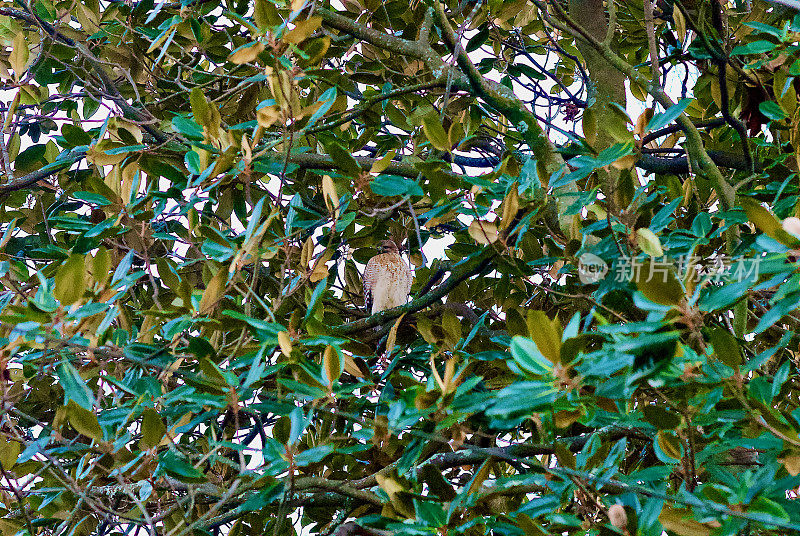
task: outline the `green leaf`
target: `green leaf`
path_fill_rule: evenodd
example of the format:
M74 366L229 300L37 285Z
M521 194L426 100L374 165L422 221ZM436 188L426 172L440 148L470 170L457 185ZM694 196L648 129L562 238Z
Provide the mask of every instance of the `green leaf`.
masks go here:
M176 116L172 121L172 125L175 131L192 139L203 140L203 127L195 121L186 117L180 116Z
M790 517L784 508L776 502L768 498L762 496L756 497L746 510L750 517L767 524L776 524L783 527L783 524L791 521Z
M423 129L428 140L436 149L443 151L450 151L450 146L448 137L435 110L433 110L422 118Z
M465 47L466 52L472 52L476 50L482 46L487 40L489 36L489 28L488 24L483 24L480 28L478 32L469 39Z
M747 45L740 45L733 48L730 55L734 56L765 53L770 52L778 46L770 41L762 40L758 40L745 44Z
M83 295L86 289L84 281L85 271L85 255L73 254L60 266L56 272L54 280L54 288L53 295L65 306L70 305L78 301Z
M679 116L680 116L691 103L693 99L688 98L684 98L663 112L654 114L646 127L645 132L648 132L661 129L670 124Z
M314 463L317 463L321 461L335 449L329 445L320 445L303 451L293 457L295 462L299 467L304 467Z
M739 344L735 337L725 329L717 327L709 328L709 339L713 347L715 356L724 363L732 367L738 366L742 364L742 356Z
M327 288L328 282L328 278L326 277L318 282L315 288L310 297L305 316L303 321L307 321L314 313L317 303Z
M75 367L68 361L62 361L56 369L60 385L64 391L64 403L66 404L71 400L75 401L79 406L87 410L92 410L95 404L95 400L91 391Z
M97 441L102 441L104 437L102 429L99 424L97 416L94 412L77 404L75 400L72 399L67 402L67 417L71 426L82 435Z
M409 178L393 175L380 175L370 183L370 188L375 194L387 197L402 196L406 195L413 196L421 196L425 193L417 182Z
M337 92L336 87L331 87L324 92L317 101L322 103L320 107L315 111L309 119L304 128L308 129L313 126L316 122L328 112L337 99Z
M119 281L121 281L128 273L132 265L134 256L136 252L134 250L130 250L125 256L118 264L111 281L112 286Z
M535 342L527 337L515 336L512 340L510 348L513 359L522 369L535 375L546 375L552 372L553 364L539 350Z
M782 35L782 31L777 28L761 22L755 21L749 21L744 23L744 27L745 26L752 28L758 31L758 33L765 33L773 36L780 39Z
M326 149L333 160L335 166L344 172L348 176L353 178L361 176L362 168L355 159L350 151L345 149L338 142L331 142L325 145Z
M659 405L645 405L642 409L645 419L659 430L672 429L676 428L681 422L680 416L673 412Z
M204 474L190 463L178 457L178 455L171 451L165 451L159 458L159 468L171 476L183 482L202 482L207 479Z
M787 117L786 114L780 106L780 105L773 101L764 101L759 104L759 109L764 116L771 120L775 120L779 121L784 119Z
M95 193L86 191L79 191L72 194L75 198L79 199L101 206L107 206L113 204L106 197L100 194Z
M718 287L708 287L703 290L698 305L699 310L705 312L711 312L727 308L747 294L748 290L753 283L750 278L726 284Z
M638 266L633 274L633 279L638 289L647 299L660 305L677 306L685 299L685 292L672 267L666 263L650 258L648 262L643 263L638 260Z
M800 307L800 293L795 293L780 300L770 309L767 312L762 314L756 327L753 332L758 334L763 332L777 322L784 316Z

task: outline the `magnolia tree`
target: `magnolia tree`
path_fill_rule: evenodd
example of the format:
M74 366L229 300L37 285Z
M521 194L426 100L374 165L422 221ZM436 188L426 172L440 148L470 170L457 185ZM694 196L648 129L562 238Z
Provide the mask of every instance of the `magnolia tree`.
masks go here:
M765 1L679 0L461 0L253 0L112 1L22 0L1 3L0 214L0 535L184 535L192 534L451 535L623 534L699 536L800 532L800 372L798 366L800 219L800 15L789 7ZM387 238L399 243L416 273L407 304L372 314L365 312L360 271Z

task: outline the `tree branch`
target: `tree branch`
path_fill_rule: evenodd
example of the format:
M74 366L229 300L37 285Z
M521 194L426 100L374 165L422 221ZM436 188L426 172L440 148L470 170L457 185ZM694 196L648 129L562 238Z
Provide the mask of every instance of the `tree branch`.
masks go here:
M123 113L140 123L142 128L160 143L165 143L168 139L167 135L147 123L155 119L148 111L135 108L121 95L114 81L110 79L100 62L85 45L62 34L51 24L43 20L35 14L11 8L0 8L0 14L21 20L33 25L37 26L53 39L62 43L75 50L88 61L93 71L100 80L107 97L113 101L121 109Z
M66 159L49 164L40 169L23 176L9 183L0 185L0 196L4 196L16 191L26 188L61 171L66 167L82 159L86 156L86 151L77 151L69 155Z
M540 9L543 17L548 23L560 30L568 33L592 46L599 54L621 72L628 76L631 81L638 84L647 89L654 99L666 109L674 105L672 100L662 87L653 81L646 78L630 64L617 54L606 44L599 41L589 34L568 15L558 3L547 4L542 0L533 0L534 4ZM724 210L729 210L735 205L735 190L726 180L714 162L705 150L702 139L698 130L685 113L681 113L677 120L686 137L685 147L692 163L698 164L692 169L698 169L711 179L718 197ZM567 24L563 24L554 19L547 9L549 4Z
M295 164L306 169L338 169L339 167L332 157L326 154L306 153L299 153L297 154L291 154L288 159L289 163ZM384 173L397 175L416 179L420 172L413 163L396 161L392 161L384 171ZM368 171L378 158L356 156L354 158L361 168ZM458 177L458 175L446 169L441 171L454 177Z

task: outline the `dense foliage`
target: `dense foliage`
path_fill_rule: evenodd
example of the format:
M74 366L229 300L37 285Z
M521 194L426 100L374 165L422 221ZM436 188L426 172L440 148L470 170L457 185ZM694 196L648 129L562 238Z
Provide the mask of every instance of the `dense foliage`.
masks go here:
M800 531L800 360L798 356L800 224L800 14L775 2L712 0L461 0L241 0L123 1L21 0L1 3L0 232L0 534L157 534L494 535L567 534L682 535L784 534ZM369 316L363 310L360 269L387 237L404 244L416 271L409 304Z

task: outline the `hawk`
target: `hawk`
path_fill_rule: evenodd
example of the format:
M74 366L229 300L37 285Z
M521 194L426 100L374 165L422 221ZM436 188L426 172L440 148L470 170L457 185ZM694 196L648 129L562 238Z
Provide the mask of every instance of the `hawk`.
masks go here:
M413 280L413 272L400 256L398 248L394 241L387 240L380 243L381 253L373 257L368 261L364 273L363 281L366 310L371 314L402 305L406 303Z

